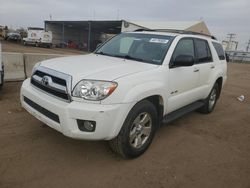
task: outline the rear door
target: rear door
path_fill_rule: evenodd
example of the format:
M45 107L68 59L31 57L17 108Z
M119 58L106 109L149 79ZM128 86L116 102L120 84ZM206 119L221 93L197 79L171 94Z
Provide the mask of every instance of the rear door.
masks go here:
M212 71L214 71L216 65L213 59L210 47L208 41L204 39L200 39L196 38L194 39L196 58L196 66L199 71L199 76L200 74L198 85L199 90L198 97L199 98L206 98L209 93L210 85L212 77Z

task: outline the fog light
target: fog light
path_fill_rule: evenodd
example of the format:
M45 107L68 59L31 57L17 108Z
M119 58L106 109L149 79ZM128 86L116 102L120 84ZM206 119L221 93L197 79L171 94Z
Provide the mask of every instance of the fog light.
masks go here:
M88 132L93 132L95 131L96 123L95 121L81 120L77 120L78 127L81 131Z

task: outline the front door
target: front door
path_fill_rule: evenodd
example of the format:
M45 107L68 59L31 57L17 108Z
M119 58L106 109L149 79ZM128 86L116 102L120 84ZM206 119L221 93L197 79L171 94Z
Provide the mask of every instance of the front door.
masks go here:
M185 55L192 56L194 60L195 59L194 40L191 38L182 38L178 43L175 49L172 57L171 60L169 72L169 79L168 77L169 83L169 89L170 87L169 94L169 98L167 102L168 109L167 113L171 112L182 107L187 105L197 100L196 91L199 84L199 69L197 65L195 64L191 66L174 66L174 59L179 56L181 55Z

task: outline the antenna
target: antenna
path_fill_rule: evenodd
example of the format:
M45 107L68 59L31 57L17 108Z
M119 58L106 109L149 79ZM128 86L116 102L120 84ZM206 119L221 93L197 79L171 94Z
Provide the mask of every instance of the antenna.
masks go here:
M96 13L94 8L93 10L93 20L97 19L96 18Z
M117 20L119 20L119 18L120 14L119 16L120 12L118 8L117 10Z

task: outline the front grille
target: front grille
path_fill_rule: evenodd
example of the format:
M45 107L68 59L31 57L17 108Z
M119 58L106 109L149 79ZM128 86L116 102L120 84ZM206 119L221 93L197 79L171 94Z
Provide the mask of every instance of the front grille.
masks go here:
M52 78L53 82L58 84L61 85L65 86L66 88L66 81L64 79L58 78L54 76L47 74L38 70L35 72L35 75L37 75L42 78L45 76L50 76Z
M68 95L65 93L60 92L50 88L43 85L38 82L37 82L33 79L31 79L31 83L35 86L44 91L60 98L67 100L69 100Z
M71 77L70 76L53 70L43 67L38 67L38 69L34 71L34 72L31 78L31 84L37 88L38 88L43 91L54 96L55 96L68 102L70 101L70 96L68 90L68 88L70 88L71 81Z
M31 107L35 109L35 110L39 112L45 116L58 123L60 123L59 116L56 114L46 109L32 101L26 97L24 95L24 99L25 103L26 103Z

